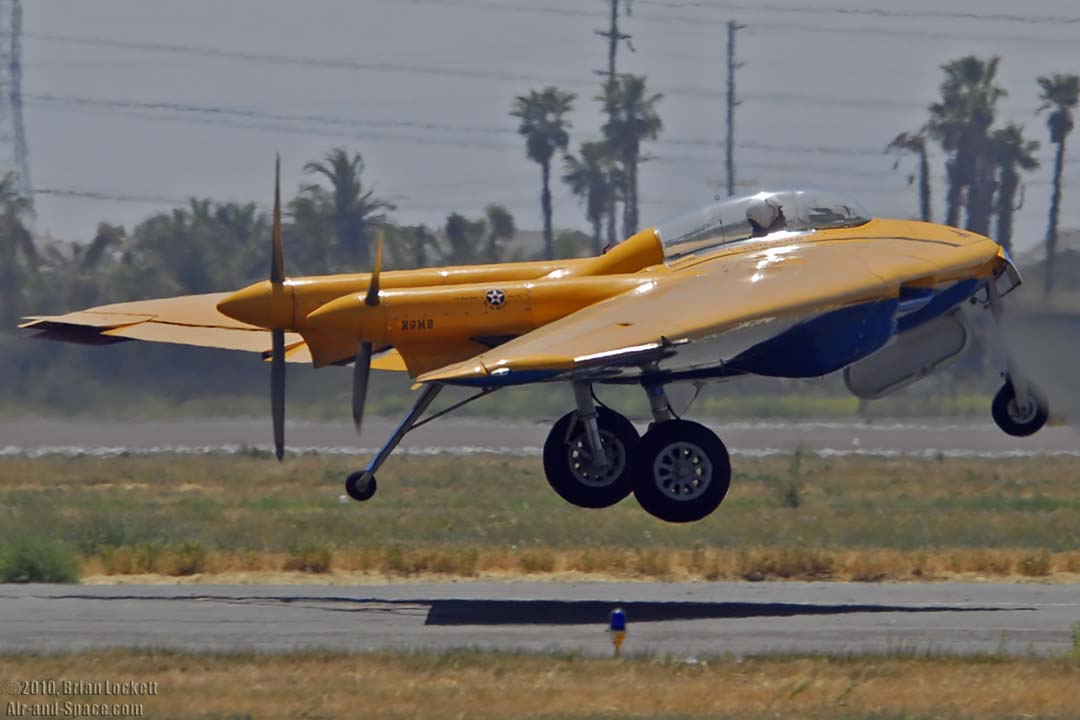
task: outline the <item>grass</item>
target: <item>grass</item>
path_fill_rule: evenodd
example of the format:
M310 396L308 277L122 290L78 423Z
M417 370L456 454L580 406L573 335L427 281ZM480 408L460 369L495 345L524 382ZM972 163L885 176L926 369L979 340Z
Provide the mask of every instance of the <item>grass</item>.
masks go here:
M78 581L80 572L78 559L70 547L43 534L23 531L12 535L0 548L0 583L73 583Z
M945 460L850 458L823 459L802 452L786 458L738 459L731 491L723 506L705 521L685 526L665 524L646 515L631 498L605 511L582 510L565 504L547 487L536 459L395 457L380 474L380 495L364 505L340 501L342 479L357 461L339 457L303 456L277 463L253 456L157 456L153 457L0 459L0 557L14 557L24 538L48 534L53 552L77 553L87 576L203 577L225 573L287 573L324 580L359 574L399 577L564 574L625 578L766 580L779 578L861 580L974 578L1056 579L1080 575L1080 465L1071 459Z
M117 650L46 655L0 654L0 676L17 679L157 682L157 694L131 698L69 697L74 702L113 700L143 702L145 716L179 718L235 717L408 718L611 718L632 716L636 718L949 718L1076 717L1080 711L1080 664L1071 659L1012 658L994 655L962 658L901 652L889 656L717 658L634 657L620 661L587 658L571 654L517 654L471 650L344 653L305 651L280 654L235 653L213 654L147 650Z

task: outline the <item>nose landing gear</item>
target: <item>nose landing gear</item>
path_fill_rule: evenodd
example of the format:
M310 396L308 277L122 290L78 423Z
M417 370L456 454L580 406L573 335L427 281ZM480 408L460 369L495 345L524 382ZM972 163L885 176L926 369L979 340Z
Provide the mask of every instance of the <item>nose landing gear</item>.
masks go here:
M1000 429L1013 437L1026 437L1035 433L1045 425L1049 415L1049 404L1045 395L1021 373L1007 347L1002 326L1004 313L1004 306L994 278L987 283L987 299L986 306L990 311L994 320L993 347L998 364L1004 367L1003 375L1004 383L995 396L991 407L993 419Z

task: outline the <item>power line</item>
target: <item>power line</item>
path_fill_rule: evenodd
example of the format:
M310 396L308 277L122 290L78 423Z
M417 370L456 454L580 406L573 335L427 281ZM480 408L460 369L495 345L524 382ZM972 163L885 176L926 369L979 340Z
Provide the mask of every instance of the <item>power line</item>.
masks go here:
M967 33L901 28L893 26L871 26L855 27L835 24L826 26L809 24L759 22L754 20L755 26L852 35L880 35L893 36L900 35L927 40L945 39L980 40L1014 42L1022 44L1075 46L1075 38L1048 38L1044 36ZM582 18L598 18L603 16L595 12L564 8L553 8L534 4L526 6L505 3L494 0L412 0L413 4L418 4L451 8L478 9ZM638 13L637 19L647 22L656 22L662 24L703 28L723 26L728 21L698 16L686 15L680 16L660 14ZM1053 16L1045 16L1048 24L1055 23L1060 19ZM747 4L744 9L752 12L758 6ZM1068 25L1074 20L1070 15L1062 18Z
M689 0L639 0L642 4L675 9L716 10L727 12L734 10L819 16L827 15L864 16L889 19L926 19L969 20L1025 24L1080 24L1080 16L1026 15L1012 13L923 10L865 7L850 8L821 6L816 3L810 6L789 6L764 3L748 3Z

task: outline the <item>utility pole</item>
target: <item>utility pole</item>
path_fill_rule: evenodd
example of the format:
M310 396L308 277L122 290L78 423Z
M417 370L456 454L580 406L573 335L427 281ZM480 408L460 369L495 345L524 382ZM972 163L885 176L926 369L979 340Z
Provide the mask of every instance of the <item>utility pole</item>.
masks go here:
M0 176L12 172L14 191L29 203L31 214L33 210L33 196L29 170L28 153L22 114L21 77L21 36L22 10L20 0L0 0Z
M734 141L734 115L735 107L740 103L736 100L735 87L735 72L743 63L735 63L735 50L736 32L747 26L738 24L733 20L727 23L727 83L726 106L726 174L727 196L733 196L735 192Z
M610 91L614 90L617 76L616 65L616 59L617 49L620 41L625 41L630 51L634 51L630 34L620 32L618 24L620 0L610 0L610 25L608 30L594 30L595 34L608 40L608 66L606 70L595 70L594 74L607 77L604 87L605 107L609 122L613 121L616 110L611 101ZM614 197L608 204L607 213L607 245L612 246L617 242L616 229L616 201ZM631 14L630 0L624 0L626 4L627 14ZM611 147L612 153L616 150Z
M625 40L632 53L634 49L630 41L632 35L619 32L618 24L620 0L610 0L610 26L608 30L594 30L594 34L608 39L608 69L593 71L599 75L606 75L608 84L613 86L616 76L616 57L619 41ZM630 6L627 0L627 13L630 14Z

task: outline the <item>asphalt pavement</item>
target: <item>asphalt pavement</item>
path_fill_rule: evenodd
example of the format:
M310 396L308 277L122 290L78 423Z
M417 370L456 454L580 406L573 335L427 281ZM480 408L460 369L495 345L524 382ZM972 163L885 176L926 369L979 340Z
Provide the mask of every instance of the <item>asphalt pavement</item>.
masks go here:
M689 658L728 653L739 656L775 652L883 653L896 651L958 653L1062 654L1071 647L1071 626L1080 621L1080 585L932 583L916 584L826 583L596 583L464 582L456 583L353 586L252 586L166 585L75 586L40 585L0 586L0 650L60 651L110 647L154 647L210 651L321 648L345 650L471 647L531 651L561 650L602 656L612 651L606 623L610 612L620 606L628 617L629 633L624 652L653 652Z

